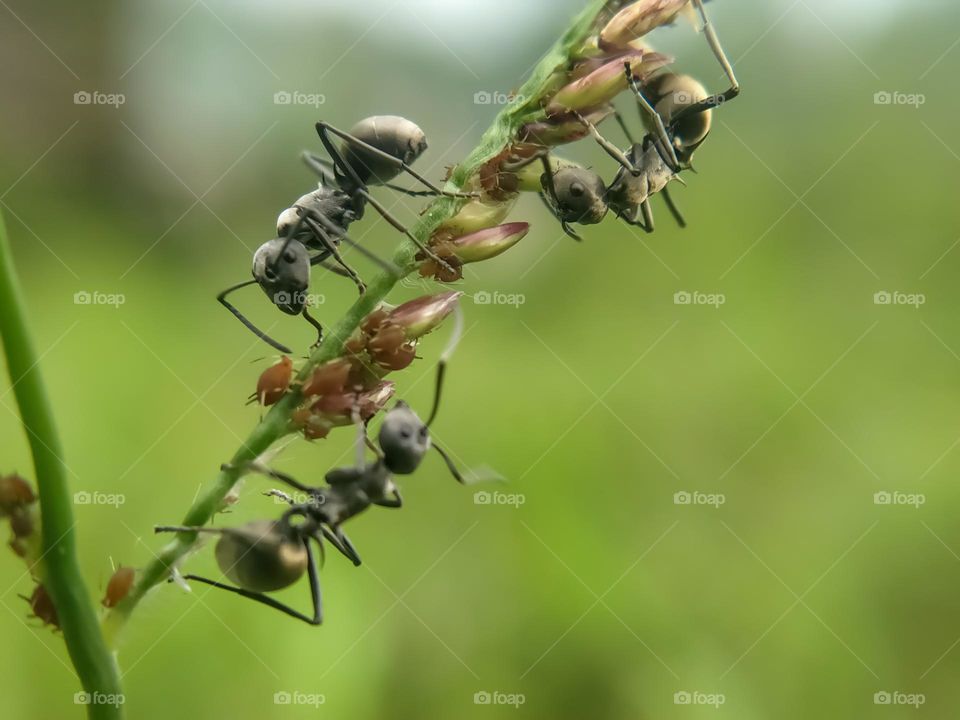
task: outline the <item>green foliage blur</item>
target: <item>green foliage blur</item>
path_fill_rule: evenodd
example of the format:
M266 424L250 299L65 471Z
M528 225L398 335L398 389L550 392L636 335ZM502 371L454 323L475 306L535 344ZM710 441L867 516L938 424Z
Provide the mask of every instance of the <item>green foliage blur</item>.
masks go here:
M960 699L954 675L960 670L960 489L960 328L957 97L956 4L718 0L707 5L744 88L743 97L716 112L715 129L676 196L690 224L680 231L657 199L657 233L643 236L610 218L573 243L531 196L510 217L533 222L531 234L512 251L467 273L466 334L452 365L435 436L466 466L501 474L508 482L457 487L436 456L402 483L406 504L400 512L375 508L346 528L365 561L358 569L331 553L322 572L326 622L316 629L216 590L161 587L140 607L119 652L130 718L667 718L952 717ZM257 421L258 410L243 403L272 354L213 300L219 289L248 277L251 252L272 233L275 216L314 183L298 152L320 148L312 125L320 116L344 128L367 114L402 114L420 123L432 144L418 168L436 180L470 150L499 107L474 101L515 87L581 5L577 0L513 3L242 3L16 2L0 7L0 192L76 491L122 496L122 505L76 505L82 565L99 598L115 563L142 567L161 544L151 526L175 522ZM79 718L75 680L60 637L26 618L31 583L17 557L0 552L0 682L4 718ZM349 430L323 442L291 444L277 464L308 483L352 459ZM724 81L702 38L680 24L657 32L651 41L713 89ZM423 359L397 377L398 395L422 410L431 400L433 363L446 339L442 329L421 344ZM305 348L312 338L307 324L281 315L253 288L235 297L244 310L283 341ZM0 387L0 470L31 473L12 395ZM278 513L263 480L249 478L224 526ZM350 282L317 272L322 318L332 323L356 296ZM387 256L399 236L370 212L354 235ZM566 153L612 176L613 163L587 140ZM123 93L123 105L74 104L74 92ZM323 104L275 104L277 92L323 95ZM216 573L209 545L188 561L192 572ZM74 303L82 292L124 296L119 306ZM421 206L379 191L406 223ZM306 608L306 582L279 596ZM412 281L397 289L396 301L425 292ZM631 99L620 108L639 127ZM362 274L374 267L352 252Z

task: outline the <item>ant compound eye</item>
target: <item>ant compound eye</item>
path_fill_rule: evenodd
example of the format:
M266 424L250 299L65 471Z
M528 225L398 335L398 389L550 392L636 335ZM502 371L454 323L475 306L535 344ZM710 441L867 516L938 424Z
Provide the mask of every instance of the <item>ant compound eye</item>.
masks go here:
M406 440L410 438L412 434L409 428L403 427L399 432L400 437Z
M293 251L288 249L283 256L283 260L288 263L292 263L296 261L296 255Z
M585 188L583 184L579 182L575 182L570 185L569 190L571 195L575 197L581 197L585 192Z
M277 275L273 268L268 265L264 271L264 275L267 280L272 281L277 280Z

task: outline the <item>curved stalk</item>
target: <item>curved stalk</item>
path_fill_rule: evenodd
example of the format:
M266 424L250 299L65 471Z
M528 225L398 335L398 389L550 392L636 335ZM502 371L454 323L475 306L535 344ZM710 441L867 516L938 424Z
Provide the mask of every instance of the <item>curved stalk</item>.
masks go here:
M516 141L519 130L526 124L547 117L540 103L553 88L551 82L557 69L566 66L575 50L579 48L594 30L597 18L611 2L607 0L591 0L565 33L537 65L517 94L525 100L507 106L484 134L479 144L454 171L444 189L461 191L481 166ZM375 309L402 278L415 270L417 247L407 238L396 251L393 262L400 271L399 275L381 271L368 286L366 292L346 313L327 335L300 372L298 378L304 381L317 365L339 355L345 342L359 326L364 317ZM113 638L145 594L168 577L170 569L190 552L197 540L196 533L180 533L158 553L157 557L144 569L130 593L105 619L107 638ZM234 455L230 464L236 467L257 457L288 432L290 416L301 400L295 383L292 390L273 407ZM205 488L183 519L182 525L196 526L206 524L221 507L224 499L238 479L238 470L222 470L214 482ZM432 202L411 232L425 244L435 229L456 215L466 200L441 196Z
M71 495L68 485L61 446L27 325L25 309L3 221L0 216L0 331L9 374L33 457L40 505L42 532L42 559L35 568L54 603L70 657L84 690L93 701L87 705L89 719L108 720L122 717L122 691L115 661L102 635L93 602L81 574L77 558Z

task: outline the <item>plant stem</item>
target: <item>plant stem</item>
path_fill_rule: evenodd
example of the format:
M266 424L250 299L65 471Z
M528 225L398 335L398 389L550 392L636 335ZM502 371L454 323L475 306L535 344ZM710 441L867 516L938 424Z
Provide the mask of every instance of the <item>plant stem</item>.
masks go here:
M552 48L537 65L518 93L525 101L507 106L497 117L481 139L480 143L454 171L445 189L461 190L481 166L514 142L522 126L546 116L540 104L550 87L556 69L566 67L573 52L581 46L595 28L596 19L608 4L608 0L590 0L586 7ZM301 400L296 384L267 414L230 461L231 469L223 469L215 481L204 490L183 519L182 525L197 526L206 524L221 507L225 497L239 478L238 467L254 459L289 431L290 416ZM394 265L401 270L399 275L382 270L368 286L366 292L325 336L323 343L314 351L298 375L299 380L305 380L316 366L340 355L345 341L356 331L364 318L382 302L400 279L417 269L417 246L408 239L400 245L393 258ZM105 619L106 634L111 641L144 595L168 576L170 568L185 557L195 545L197 533L179 533L140 574L130 594ZM440 197L433 201L410 232L424 244L443 222L454 217L466 201L458 198Z
M9 373L34 462L41 514L43 557L36 568L55 606L68 651L83 688L90 695L119 697L122 691L115 661L100 631L98 617L78 564L71 495L69 490L60 442L27 325L25 309L2 216L0 219L0 330ZM87 705L89 718L105 719L121 718L123 714L121 704L93 703Z

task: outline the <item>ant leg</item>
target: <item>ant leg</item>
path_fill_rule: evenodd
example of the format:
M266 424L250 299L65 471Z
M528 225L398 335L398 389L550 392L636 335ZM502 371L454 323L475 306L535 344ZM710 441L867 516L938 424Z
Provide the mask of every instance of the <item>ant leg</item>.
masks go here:
M236 290L250 285L257 284L257 280L249 280L232 286L224 290L217 295L217 300L225 307L249 330L259 338L275 349L284 354L289 354L292 352L289 348L274 340L268 335L259 329L249 320L231 303L225 297Z
M328 262L321 254L311 258L311 266L318 266L332 273L347 278L351 277L343 268Z
M668 188L665 187L661 192L661 193L671 213L680 227L685 228L687 227L687 223L682 213L672 197Z
M721 66L730 83L731 87L722 93L718 93L687 106L671 119L671 125L689 116L715 108L737 97L740 92L740 87L734 73L733 69L709 20L701 0L693 0L700 14L703 24L702 29L713 52Z
M326 122L321 121L316 123L316 129L324 144L336 164L338 159L330 149L333 145L329 138L328 133L334 134L353 146L364 150L391 164L396 168L416 179L435 194L449 197L466 198L474 198L477 194L446 191L440 188L414 170L409 165L398 158L375 147L345 132L338 129ZM336 155L341 155L337 150ZM355 172L350 174L356 176Z
M317 222L313 213L309 213L306 218L307 224L325 249L343 269L358 288L360 295L364 295L366 291L366 286L353 268L348 265L340 253L336 242L329 237L319 222Z
M464 317L458 301L453 310L454 318L454 323L449 340L438 361L433 404L430 414L425 424L427 428L431 426L438 413L443 385L447 365L458 345L463 335Z
M335 176L333 172L333 164L331 161L324 159L305 151L303 156L308 165L329 182L335 182ZM418 191L389 183L385 183L383 186L411 197L436 197L437 193L431 190ZM323 172L317 169L317 164L328 172Z
M242 469L246 471L256 472L279 481L301 492L308 494L312 494L315 489L301 483L291 476L281 471L275 470L256 462L245 463ZM227 464L221 466L221 470L229 470L234 469L234 466Z
M357 242L351 239L344 228L340 227L324 215L314 212L309 212L307 220L315 234L317 232L316 223L323 227L332 243L336 246L336 241L341 241L349 245L387 272L399 276L400 272L396 266L373 253ZM334 248L331 253L337 253Z
M626 157L622 151L601 135L595 125L578 113L575 113L577 117L584 126L588 128L589 132L604 151L635 176L639 176L642 171L634 166L632 162Z
M323 337L323 325L311 315L310 315L308 307L305 305L301 313L304 318L310 325L316 329L318 337L315 343L311 345L311 349L317 347L322 343Z
M641 205L641 210L643 215L645 226L646 233L653 233L655 229L653 214L649 199L646 199Z
M365 188L361 187L356 192L374 207L383 218L397 230L405 235L409 240L415 244L420 251L443 268L452 273L456 271L442 258L437 255L428 247L419 240L404 226L378 201L373 197L370 194Z
M441 456L454 478L461 484L466 484L466 481L453 462L452 458L438 446L432 442L432 446Z
M740 87L731 64L724 51L718 37L711 24L705 10L702 0L693 0L700 14L703 24L703 31L713 52L729 81L731 86L729 90L722 94L723 102L734 98L740 93Z
M184 575L184 579L203 583L219 589L228 591L275 609L311 625L318 625L322 624L323 615L322 610L322 599L316 560L308 540L304 539L308 560L308 572L313 610L313 617L308 616L283 603L262 593L256 592L233 586L192 574Z
M336 525L333 530L338 539L347 550L355 565L359 566L362 562L355 548L340 526Z
M280 490L274 489L264 492L263 495L267 497L273 497L278 498L290 505L294 505L295 503L294 499L288 494Z
M398 508L402 507L402 498L398 489L394 488L392 493L393 497L391 498L382 498L374 502L373 504L383 507L390 508Z
M352 555L350 553L343 545L334 533L324 526L321 526L321 531L323 535L337 550L351 561L355 566L360 564L359 559Z
M633 75L629 63L625 63L625 71L628 83L636 99L641 115L646 114L653 125L659 141L662 146L660 155L665 157L672 170L679 171L680 165L675 153L675 148L665 127L661 116L646 99L637 83L637 78Z

